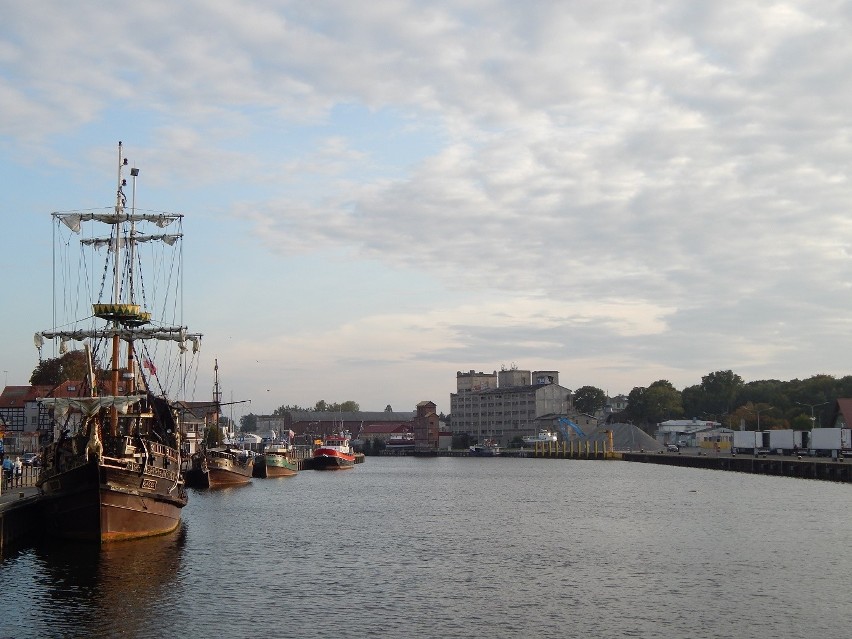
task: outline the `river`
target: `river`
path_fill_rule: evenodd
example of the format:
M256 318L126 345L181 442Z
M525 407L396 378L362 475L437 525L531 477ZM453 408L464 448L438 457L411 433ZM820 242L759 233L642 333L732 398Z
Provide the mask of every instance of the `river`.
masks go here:
M0 562L0 637L307 637L640 637L726 638L845 637L852 633L852 534L849 484L620 462L486 458L367 458L366 463L344 472L305 471L292 478L257 480L245 488L191 492L180 530L166 537L103 547L47 543L21 549Z

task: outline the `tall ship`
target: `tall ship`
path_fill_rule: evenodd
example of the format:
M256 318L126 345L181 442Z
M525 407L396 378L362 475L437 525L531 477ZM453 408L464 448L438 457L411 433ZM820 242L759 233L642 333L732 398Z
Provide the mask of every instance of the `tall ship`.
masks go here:
M191 333L178 316L180 290L160 285L165 282L175 285L181 278L181 251L173 249L182 242L182 214L136 211L135 196L139 170L131 167L132 201L127 204L125 171L129 165L119 141L116 203L110 210L52 213L57 250L53 262L58 265L77 243L83 257L67 259L83 272L76 279L69 265L53 278L65 286L66 305L54 303L54 328L34 335L41 362L45 340L54 340L62 357L71 342L84 342L80 357L85 363L80 383L65 387L76 391L73 396L45 397L38 400L52 412L54 431L52 441L42 448L42 464L37 482L47 531L62 538L101 542L147 537L171 532L178 527L187 496L181 473L180 419L169 395L181 389L191 349L193 360L200 349L201 334ZM70 309L60 325L56 314ZM105 232L101 237L90 230L94 225ZM94 301L90 307L80 304L81 298Z
M322 444L313 451L313 468L317 470L337 470L354 468L355 460L355 454L351 444L351 439L349 433L345 432L334 434L325 437Z
M235 446L227 439L222 437L217 425L217 440L215 445L210 447L202 443L200 449L191 456L189 467L186 476L192 487L213 488L236 486L247 484L252 480L254 465L254 455L249 451ZM221 392L219 384L218 363L216 359L214 369L214 380L213 403L217 420L221 409Z

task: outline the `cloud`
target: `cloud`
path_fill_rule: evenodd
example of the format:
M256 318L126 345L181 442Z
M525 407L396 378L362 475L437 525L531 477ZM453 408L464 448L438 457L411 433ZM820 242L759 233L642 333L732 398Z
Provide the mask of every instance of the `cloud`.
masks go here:
M302 260L331 255L336 268L374 264L400 281L413 272L434 289L428 314L391 295L337 324L277 344L305 366L325 348L347 362L441 362L452 370L525 359L582 369L627 385L650 383L651 371L690 384L712 369L743 367L757 375L803 374L846 367L838 353L851 343L836 318L844 315L850 279L849 177L852 46L847 38L850 15L836 3L727 3L637 2L617 7L601 2L517 3L484 0L376 3L259 1L244 3L221 1L174 3L156 1L109 10L93 5L15 3L0 29L0 128L7 161L38 163L66 144L95 166L93 131L126 115L141 139L139 158L150 184L199 201L202 216L244 231L239 238L284 270Z

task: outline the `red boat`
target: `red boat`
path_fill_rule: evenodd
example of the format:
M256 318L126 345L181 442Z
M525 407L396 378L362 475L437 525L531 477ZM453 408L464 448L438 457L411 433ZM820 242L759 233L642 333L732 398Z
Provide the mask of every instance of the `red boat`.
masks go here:
M314 469L321 470L334 470L354 468L355 460L355 455L350 442L350 436L346 433L331 435L325 438L323 445L315 449L313 455Z

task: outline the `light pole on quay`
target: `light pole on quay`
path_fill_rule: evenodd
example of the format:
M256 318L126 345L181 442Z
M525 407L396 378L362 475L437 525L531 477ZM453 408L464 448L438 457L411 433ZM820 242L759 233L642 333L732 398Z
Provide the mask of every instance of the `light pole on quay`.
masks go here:
M756 430L760 432L760 415L761 413L774 408L773 406L768 406L761 409L754 410L756 409L747 409L751 412L755 413L757 417L757 425Z
M814 408L820 406L825 405L829 403L828 401L820 403L814 404L809 404L802 402L795 401L795 403L802 406L809 407L811 413L812 431L815 426L815 421Z

